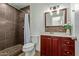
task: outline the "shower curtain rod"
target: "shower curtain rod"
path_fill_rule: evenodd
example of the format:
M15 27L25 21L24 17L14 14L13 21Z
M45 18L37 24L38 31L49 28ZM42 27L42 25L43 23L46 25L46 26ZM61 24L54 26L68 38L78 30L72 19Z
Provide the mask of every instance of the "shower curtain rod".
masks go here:
M22 10L18 10L24 13L26 13L26 12Z
M20 11L26 14L26 12L22 10L17 9ZM28 14L28 13L27 12L27 14Z

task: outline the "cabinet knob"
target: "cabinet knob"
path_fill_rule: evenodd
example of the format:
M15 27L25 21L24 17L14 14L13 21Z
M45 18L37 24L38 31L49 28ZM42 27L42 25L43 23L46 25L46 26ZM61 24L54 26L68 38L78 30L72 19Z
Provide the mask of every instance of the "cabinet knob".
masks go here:
M68 44L71 42L66 42Z
M68 54L71 52L67 51L67 55Z
M47 38L50 39L52 38Z

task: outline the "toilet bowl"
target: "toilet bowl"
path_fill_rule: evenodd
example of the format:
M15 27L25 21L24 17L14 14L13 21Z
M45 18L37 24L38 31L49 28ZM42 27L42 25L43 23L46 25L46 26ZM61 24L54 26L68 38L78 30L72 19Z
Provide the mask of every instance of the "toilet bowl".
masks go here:
M35 44L33 43L26 43L28 44L24 44L23 49L24 54L25 52L25 56L31 56L35 55L35 46L34 48Z

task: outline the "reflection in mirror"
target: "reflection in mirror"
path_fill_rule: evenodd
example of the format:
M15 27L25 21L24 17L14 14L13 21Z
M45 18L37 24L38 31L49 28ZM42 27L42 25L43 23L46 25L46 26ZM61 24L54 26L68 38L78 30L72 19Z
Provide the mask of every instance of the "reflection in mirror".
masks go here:
M61 22L60 16L56 16L58 17L52 17L52 26L55 26L62 25L62 20Z

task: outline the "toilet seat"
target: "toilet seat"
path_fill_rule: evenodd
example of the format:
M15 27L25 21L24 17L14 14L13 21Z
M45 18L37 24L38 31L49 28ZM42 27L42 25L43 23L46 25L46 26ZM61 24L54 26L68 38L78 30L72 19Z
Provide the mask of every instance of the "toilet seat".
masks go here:
M26 43L28 44L24 44L23 49L23 51L32 51L34 48L34 43Z
M34 43L26 43L28 44L24 44L23 48L27 48L26 49L30 47L34 46Z

